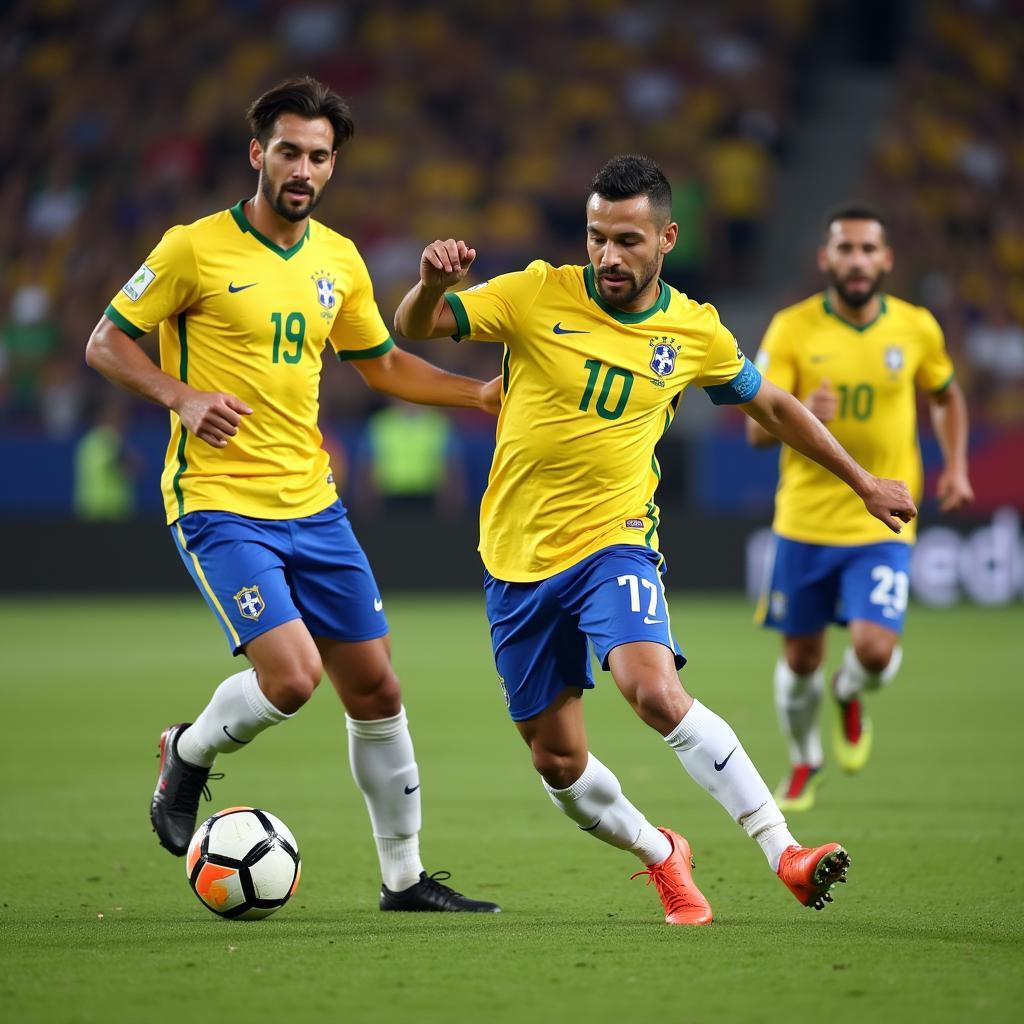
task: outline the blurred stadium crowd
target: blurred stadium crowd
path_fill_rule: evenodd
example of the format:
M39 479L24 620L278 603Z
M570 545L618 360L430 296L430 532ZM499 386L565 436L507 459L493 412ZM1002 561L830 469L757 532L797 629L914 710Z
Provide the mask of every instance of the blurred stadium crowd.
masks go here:
M762 0L677 5L613 0L463 0L428 6L409 0L347 3L274 0L15 0L5 6L0 56L9 99L0 126L0 193L7 214L0 222L0 434L32 432L67 438L81 429L105 386L83 365L83 345L103 307L168 227L230 205L254 191L243 113L249 101L283 76L307 72L330 82L352 103L357 129L316 216L356 240L367 261L386 320L413 279L422 245L438 235L464 237L479 249L479 276L516 268L539 256L556 263L583 261L582 202L590 175L614 152L643 151L660 160L673 180L680 241L665 277L694 296L715 301L716 290L757 287L759 241L771 225L773 192L821 66L812 62L818 31L838 3ZM899 82L891 121L881 128L862 191L892 214L899 264L892 291L930 306L944 324L977 420L1003 424L1024 421L1024 129L1024 21L1019 0L951 0L920 6L893 70ZM331 367L324 377L323 406L328 421L361 421L376 407L374 397L350 368ZM490 377L499 357L487 346L431 344L426 356L460 372ZM133 417L164 417L138 408Z
M901 66L897 106L878 140L865 189L892 218L899 263L894 290L903 284L906 295L928 306L939 317L958 362L958 375L972 397L972 414L976 422L1024 424L1024 60L1024 3L969 2L925 4L921 35L907 50Z

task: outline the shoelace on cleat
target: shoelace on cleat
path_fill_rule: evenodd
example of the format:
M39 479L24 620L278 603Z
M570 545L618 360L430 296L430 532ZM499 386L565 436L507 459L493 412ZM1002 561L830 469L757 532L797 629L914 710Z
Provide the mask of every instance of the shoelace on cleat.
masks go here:
M208 785L208 781L218 781L224 778L224 773L215 773L204 775L199 772L189 772L179 785L172 807L172 811L180 811L191 812L201 796L208 802L212 802L212 794Z
M689 908L696 908L701 906L688 898L688 891L683 884L679 882L673 874L657 865L652 865L647 868L636 872L629 877L631 881L640 876L647 876L646 887L654 882L663 902L667 915Z
M447 897L460 897L465 898L463 894L444 884L444 881L451 878L451 873L446 870L439 870L425 877L420 884L429 890Z

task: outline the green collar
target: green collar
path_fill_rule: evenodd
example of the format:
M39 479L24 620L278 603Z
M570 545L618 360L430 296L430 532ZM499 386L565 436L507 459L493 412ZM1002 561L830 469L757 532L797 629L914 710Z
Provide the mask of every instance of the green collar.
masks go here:
M834 317L842 323L852 329L862 333L878 322L881 317L887 313L887 305L885 295L880 293L880 308L878 313L874 318L864 325L858 325L850 322L834 310L829 300L829 296L827 290L823 294L823 308L826 314Z
M310 234L309 222L304 233L297 243L290 248L283 249L252 226L245 215L244 206L246 199L242 199L234 206L230 208L229 212L242 232L251 234L261 243L284 260L288 260L300 250Z
M589 263L583 270L583 274L586 290L589 297L602 310L618 322L624 324L634 324L643 322L658 312L666 310L670 301L670 290L663 281L659 278L660 293L656 302L646 310L635 312L623 311L607 304L602 298L595 284L593 266Z

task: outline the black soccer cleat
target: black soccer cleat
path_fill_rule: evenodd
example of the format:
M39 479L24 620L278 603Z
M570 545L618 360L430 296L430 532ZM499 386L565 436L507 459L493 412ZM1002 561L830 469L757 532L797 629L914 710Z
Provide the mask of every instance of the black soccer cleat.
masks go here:
M380 910L385 911L424 912L461 912L500 913L502 908L495 903L471 899L445 885L443 881L451 877L449 871L439 871L429 875L421 871L419 881L409 888L395 893L382 884L380 898Z
M200 797L203 793L210 800L207 782L210 777L210 769L189 764L177 755L177 739L191 723L180 723L169 727L161 734L159 748L160 765L157 785L151 801L150 818L161 845L177 856L184 856L195 830ZM221 774L212 777L221 778Z

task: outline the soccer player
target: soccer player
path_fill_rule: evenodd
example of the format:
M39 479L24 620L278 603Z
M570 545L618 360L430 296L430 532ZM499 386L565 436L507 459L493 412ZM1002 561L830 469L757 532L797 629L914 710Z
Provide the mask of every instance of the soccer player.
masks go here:
M311 218L334 169L337 151L353 134L352 116L344 102L324 85L308 78L285 81L256 100L249 109L251 166L259 173L257 194L224 211L169 231L107 308L88 342L86 361L110 380L171 410L171 434L162 481L167 520L180 556L225 633L234 654L244 653L252 665L223 681L195 722L170 726L161 736L159 776L150 811L159 841L175 855L184 855L195 825L199 799L217 755L240 749L305 705L325 670L345 706L351 770L367 804L382 871L381 910L494 912L497 905L467 898L424 872L419 853L420 780L398 682L391 665L388 628L376 583L337 494L317 423L322 354L328 341L341 361L351 361L372 388L412 402L498 409L498 386L448 374L395 346L375 304L368 272L353 242ZM135 341L159 326L160 367L156 367Z
M846 203L827 213L817 266L829 278L826 290L776 313L762 342L756 362L768 380L796 396L871 473L907 480L916 499L920 495L922 474L917 438L915 388L925 391L945 464L937 487L941 510L957 509L973 499L967 466L968 415L938 323L928 311L880 291L894 260L881 213L863 203ZM773 672L777 715L789 749L791 768L775 792L781 808L801 811L813 806L823 760L818 716L824 685L825 630L828 623L849 624L850 641L832 683L837 709L833 732L836 761L848 773L862 769L870 754L873 729L864 709L862 694L879 690L893 680L903 659L899 642L907 605L909 559L916 529L913 522L894 539L834 477L798 451L782 448L774 521L774 551L757 614L760 622L783 633L782 653ZM775 438L755 422L747 421L748 440L757 446L775 444Z
M796 844L777 805L729 724L682 689L677 671L685 661L669 624L657 535L659 512L653 498L660 474L654 451L689 383L703 387L716 404L736 404L770 431L836 473L891 530L917 512L903 483L877 479L860 468L798 400L763 380L711 306L697 303L660 281L661 263L676 241L669 182L655 163L645 157L613 158L594 178L586 205L588 265L555 267L541 261L458 294L445 291L465 277L477 254L461 240L434 241L422 253L419 279L396 311L396 330L410 337L453 337L504 342L503 398L494 459L480 514L487 608L497 669L506 702L551 800L585 832L638 858L660 894L668 924L699 925L712 921L712 909L692 880L689 842L675 831L653 827L623 793L615 774L588 751L581 695L593 686L587 641L639 717L664 737L688 773L759 843L772 869L803 904L823 908L834 882L844 879L850 858L837 842L806 849Z

